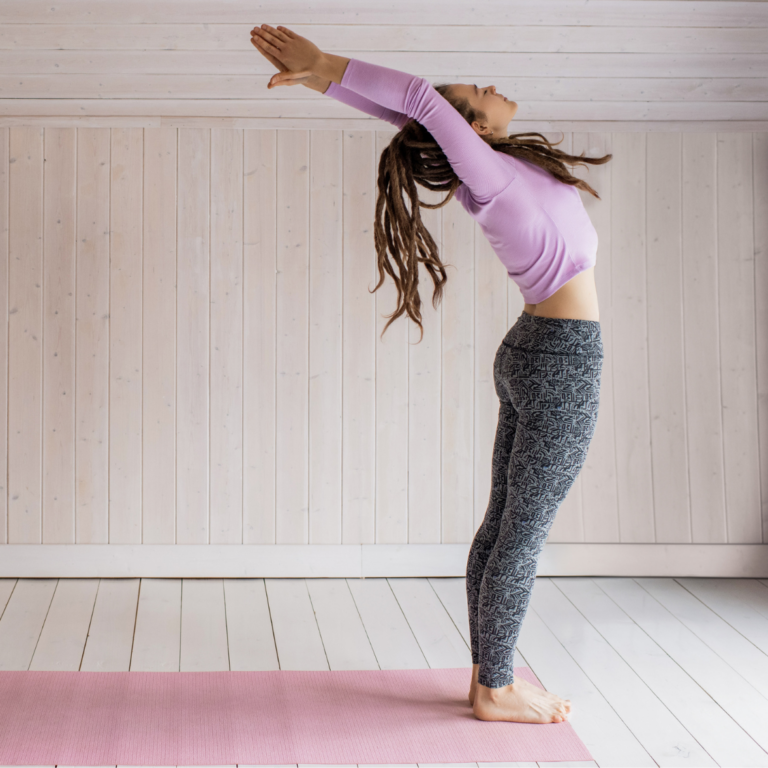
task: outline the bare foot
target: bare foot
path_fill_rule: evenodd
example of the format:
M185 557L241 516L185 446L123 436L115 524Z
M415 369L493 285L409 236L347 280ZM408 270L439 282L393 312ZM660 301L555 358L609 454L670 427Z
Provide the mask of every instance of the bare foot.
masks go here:
M479 673L479 664L472 664L472 670L471 683L468 697L470 705L474 705L474 702L476 695ZM538 688L534 686L538 692L545 694L553 700L559 702L565 701L560 697L547 691ZM568 710L570 713L570 700L566 700L568 703Z
M478 719L490 721L508 721L534 723L564 722L571 710L571 703L518 677L514 683L504 687L491 689L478 683L472 710Z

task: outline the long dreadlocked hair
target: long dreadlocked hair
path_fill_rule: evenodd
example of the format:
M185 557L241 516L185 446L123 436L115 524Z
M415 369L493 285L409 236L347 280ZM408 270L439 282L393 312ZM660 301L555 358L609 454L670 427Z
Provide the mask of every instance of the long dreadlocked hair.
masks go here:
M433 307L437 310L447 278L444 266L439 257L437 245L421 220L420 207L435 209L442 207L450 201L461 182L436 141L426 128L414 120L409 120L381 153L378 170L374 239L378 261L379 281L371 293L375 292L384 282L386 273L394 279L398 295L398 306L383 329L382 336L390 325L405 312L420 327L422 341L421 302L418 290L420 262L424 264L434 282ZM571 155L559 150L539 132L514 134L496 140L480 135L494 150L529 161L548 171L560 181L586 191L601 199L589 183L570 174L565 165L604 164L612 158L612 153L598 158ZM449 83L433 86L470 123L487 121L487 114L473 107L466 97L457 98L452 95ZM416 183L430 190L449 192L441 203L431 204L419 200ZM387 255L388 247L400 273L400 278L395 273ZM407 194L411 212L406 209L403 192Z

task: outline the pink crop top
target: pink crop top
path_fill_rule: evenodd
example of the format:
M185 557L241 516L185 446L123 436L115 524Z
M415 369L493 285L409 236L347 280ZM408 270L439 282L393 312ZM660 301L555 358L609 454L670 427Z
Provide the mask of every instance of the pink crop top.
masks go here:
M576 187L562 183L548 172L533 163L496 151L483 140L452 105L424 79L404 72L350 58L340 85L332 81L325 93L335 99L400 128L412 118L426 128L438 143L461 182L455 196L463 207L478 223L496 253L519 288L526 304L539 304L577 274L595 265L598 237Z

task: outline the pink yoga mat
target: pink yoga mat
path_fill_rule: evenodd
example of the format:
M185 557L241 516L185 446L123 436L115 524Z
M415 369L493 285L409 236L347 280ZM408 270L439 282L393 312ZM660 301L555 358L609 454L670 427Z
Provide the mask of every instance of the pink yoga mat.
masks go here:
M467 698L471 668L345 671L133 672L0 671L0 765L133 765L340 764L588 761L593 759L569 723L532 724L481 721L474 717ZM528 667L516 667L514 675L542 687Z

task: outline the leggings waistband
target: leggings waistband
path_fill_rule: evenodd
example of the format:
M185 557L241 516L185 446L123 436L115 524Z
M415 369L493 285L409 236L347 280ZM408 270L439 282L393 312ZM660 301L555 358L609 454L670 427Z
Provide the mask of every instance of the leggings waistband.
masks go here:
M503 346L541 353L603 356L603 348L600 322L591 320L535 316L523 311L516 322L509 330L502 341Z

